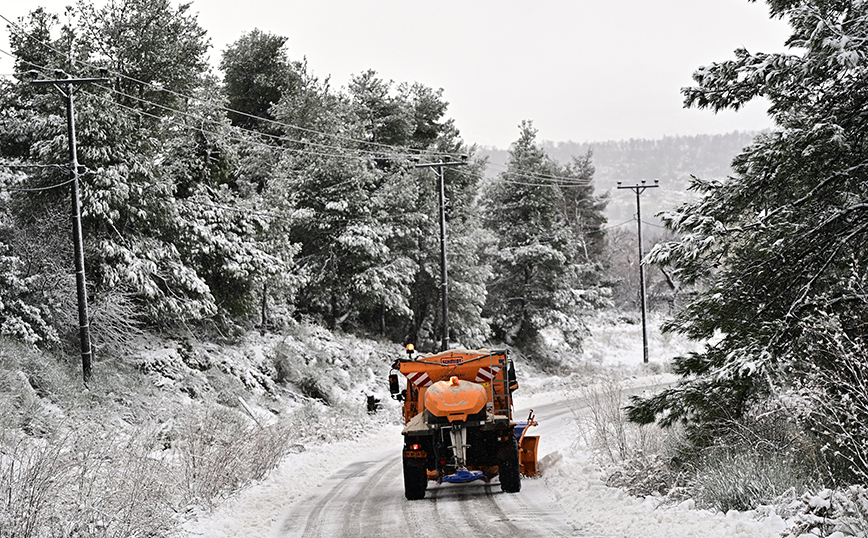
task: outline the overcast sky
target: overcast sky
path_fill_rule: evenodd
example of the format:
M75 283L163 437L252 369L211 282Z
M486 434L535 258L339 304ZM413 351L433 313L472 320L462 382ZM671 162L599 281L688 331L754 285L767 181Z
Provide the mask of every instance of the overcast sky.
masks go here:
M320 79L330 75L333 86L343 87L352 75L373 68L383 79L419 83L444 90L444 97L450 104L447 114L455 120L465 142L505 148L518 137L518 124L524 119L533 120L540 140L580 142L755 130L772 126L760 102L734 114L682 109L679 88L692 84L691 75L698 66L732 58L735 48L769 52L783 51L788 28L783 21L769 19L766 3L741 0L520 0L245 0L194 0L192 8L212 40L211 62L216 66L226 46L254 27L287 37L290 59L307 58L309 67ZM59 14L71 0L5 0L0 6L0 14L14 21L39 4ZM0 53L0 74L12 71L9 58ZM0 30L0 48L9 51L6 23Z

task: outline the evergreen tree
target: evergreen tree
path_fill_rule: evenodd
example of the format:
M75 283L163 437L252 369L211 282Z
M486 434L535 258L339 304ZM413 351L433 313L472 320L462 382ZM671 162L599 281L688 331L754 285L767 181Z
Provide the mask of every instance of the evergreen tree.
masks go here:
M582 285L584 247L587 235L575 234L568 218L578 225L580 192L573 187L581 179L568 177L572 173L590 174L590 169L581 167L562 169L536 145L536 131L530 122L523 122L520 127L520 136L510 150L508 168L486 193L485 207L486 223L496 238L496 249L491 258L493 278L488 288L487 310L493 321L495 335L511 344L536 344L542 330L549 327L558 328L576 345L580 344L583 327L580 316L581 308L589 306L600 298L599 290ZM601 223L603 219L596 204L597 209L588 210L588 215L597 212L593 220ZM600 229L595 223L593 233L598 234Z
M273 125L264 124L260 118L274 119L270 108L278 103L285 92L289 90L294 77L299 76L290 64L285 49L286 38L255 29L241 37L223 51L220 67L224 74L224 91L228 98L229 116L234 125L262 130L268 132L279 132Z
M704 196L663 218L682 239L658 246L647 259L671 267L683 282L703 282L706 288L667 328L695 338L722 337L702 352L677 358L674 366L682 378L678 385L652 398L634 402L631 418L645 423L659 417L664 424L687 420L698 442L714 439L724 419L743 416L754 406L788 391L797 393L834 368L845 376L831 391L830 398L845 401L855 397L861 369L841 369L838 343L853 340L852 350L863 346L868 309L865 290L868 271L868 241L866 125L868 8L863 2L815 0L768 1L773 16L786 17L792 28L791 53L769 54L736 50L735 59L701 68L693 75L698 85L685 90L685 105L716 110L737 109L756 97L767 97L777 130L757 137L733 162L734 176L725 181L696 179L692 187ZM864 415L849 424L860 429L862 441L866 438ZM834 436L824 437L840 454L847 451ZM809 416L808 427L820 419Z
M78 76L97 75L95 65L112 66L112 85L91 85L76 93L79 160L88 169L81 177L86 270L95 304L119 294L135 297L140 319L158 322L249 313L261 281L284 269L283 255L272 255L262 238L270 223L252 208L257 204L255 191L235 173L252 141L232 134L227 121L205 95L214 93L206 68L207 41L195 18L187 14L188 4L175 9L166 3L130 1L109 4L99 10L82 1L57 42L44 41L55 19L35 11L12 42L20 63L42 70L55 66L74 67ZM23 159L30 163L66 165L68 158L62 103L52 88L35 89L24 82L10 85L3 102L4 137L0 137L0 151L6 157ZM9 201L18 234L40 242L43 262L29 266L49 278L68 254L55 238L69 236L67 219L54 216L68 214L68 188L25 193ZM70 174L64 168L35 168L17 181L29 188L64 184ZM32 49L34 40L43 48ZM55 223L51 231L44 223ZM63 303L46 299L47 304Z

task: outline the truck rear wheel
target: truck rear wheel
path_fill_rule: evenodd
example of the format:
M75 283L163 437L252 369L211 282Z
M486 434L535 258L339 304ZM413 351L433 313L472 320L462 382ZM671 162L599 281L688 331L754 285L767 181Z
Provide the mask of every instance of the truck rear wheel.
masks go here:
M427 469L423 466L416 466L410 465L405 461L403 465L403 474L406 500L418 500L424 498L427 487Z
M500 462L499 467L501 490L508 493L516 493L520 491L521 487L520 467L518 447L514 437L510 443L511 445L508 450L509 456Z

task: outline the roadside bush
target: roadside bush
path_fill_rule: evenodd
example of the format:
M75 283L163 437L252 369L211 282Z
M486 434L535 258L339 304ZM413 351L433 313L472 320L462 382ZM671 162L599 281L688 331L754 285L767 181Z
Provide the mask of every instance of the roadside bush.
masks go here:
M660 453L665 443L664 436L657 425L638 425L628 421L623 409L626 403L626 390L623 382L617 374L611 373L602 377L600 382L581 388L579 394L586 406L574 410L580 430L580 434L587 446L593 449L598 458L604 463L611 464L619 463L638 456L642 457Z
M798 426L791 410L783 405L775 396L751 405L742 417L728 417L726 410L720 410L718 422L706 426L714 432L715 442L708 446L696 445L697 438L691 438L694 444L685 444L681 454L687 478L687 489L699 505L723 511L733 510L750 510L771 502L787 492L794 492L799 495L817 486L826 473L816 440L808 435Z
M102 431L95 430L72 432L36 441L25 437L4 447L0 467L0 537L37 538L62 536L72 538L133 538L155 536L172 536L177 525L176 513L170 502L172 489L166 479L172 475L165 470L163 462L150 456L154 439L151 431L146 429L123 442Z
M627 420L624 410L628 391L622 379L615 372L600 376L600 382L582 388L579 393L582 406L573 410L580 432L579 438L592 450L597 461L606 468L606 484L611 487L618 487L635 496L666 495L678 487L683 478L678 468L671 463L681 441L677 430L662 431L656 424L638 425Z
M861 537L868 536L868 489L864 486L850 486L836 490L822 489L816 493L808 493L798 496L794 494L786 495L775 503L782 506L779 515L790 522L789 537L810 536L831 536L836 532L848 536Z
M841 328L839 320L831 318L813 323L815 329L809 336L816 342L815 350L792 392L793 399L804 429L816 435L822 448L822 456L829 476L837 485L868 484L868 346L861 337L851 337Z
M773 501L788 492L802 493L816 487L823 472L822 458L814 440L803 433L783 406L767 403L755 405L743 418L723 419L714 425L716 444L704 447L695 444L677 424L662 430L656 424L638 425L627 420L624 410L628 394L624 382L614 373L580 390L582 406L575 410L581 440L593 451L597 461L607 469L606 485L621 488L633 496L663 495L676 502L691 496L699 505L723 511L752 509Z
M738 451L723 447L707 451L697 463L689 482L692 497L696 500L698 505L726 512L730 510L746 511L772 502L788 491L806 491L813 483L813 479L802 464L796 461L789 455L772 452L759 453L741 445Z
M680 477L673 469L669 461L657 454L647 455L639 453L618 463L608 475L606 482L606 486L621 488L632 496L643 497L651 495L669 495L678 485Z
M175 448L180 462L181 484L185 504L194 504L210 506L253 481L262 478L275 467L287 452L288 442L288 431L279 425L260 428L234 409L214 406L188 415L180 425Z

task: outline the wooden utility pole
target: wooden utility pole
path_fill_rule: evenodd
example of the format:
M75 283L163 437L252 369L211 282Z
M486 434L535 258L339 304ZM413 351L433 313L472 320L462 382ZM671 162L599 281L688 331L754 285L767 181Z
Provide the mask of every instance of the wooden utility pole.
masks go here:
M447 262L446 245L446 231L445 208L446 201L445 194L445 185L444 168L448 167L461 166L468 164L464 155L462 161L453 161L447 156L437 163L417 164L414 168L438 168L439 178L440 246L441 276L441 289L442 311L443 324L441 346L441 351L447 350L449 346L448 301Z
M93 83L106 83L110 81L105 78L85 78L75 79L58 70L54 72L57 79L47 80L34 80L30 84L39 85L53 85L65 99L66 107L69 149L72 174L72 216L74 251L74 259L78 305L79 330L83 379L85 383L89 383L92 373L92 352L90 334L88 308L88 301L84 267L83 238L81 219L79 171L75 125L74 102L73 96L75 92L81 85Z
M632 190L636 193L637 213L639 253L640 289L640 295L642 322L643 350L643 362L648 364L649 358L646 313L646 290L644 266L643 261L644 257L642 231L642 225L640 195L648 188L654 188L658 187L658 180L655 180L653 185L646 185L646 181L642 180L639 184L628 186L622 186L621 182L617 182L617 189L628 189Z

